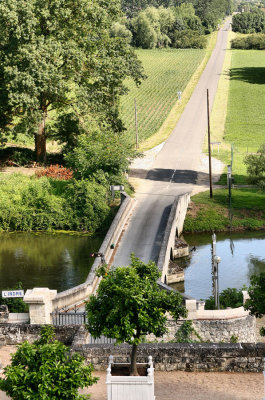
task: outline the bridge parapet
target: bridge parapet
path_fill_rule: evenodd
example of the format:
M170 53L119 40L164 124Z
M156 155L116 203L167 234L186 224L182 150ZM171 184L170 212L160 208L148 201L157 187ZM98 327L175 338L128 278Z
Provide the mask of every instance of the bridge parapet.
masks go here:
M174 200L168 220L158 260L158 267L161 273L161 281L167 284L168 265L170 260L173 256L175 245L175 239L180 236L182 232L188 206L190 201L190 197L189 192L185 194L180 196Z

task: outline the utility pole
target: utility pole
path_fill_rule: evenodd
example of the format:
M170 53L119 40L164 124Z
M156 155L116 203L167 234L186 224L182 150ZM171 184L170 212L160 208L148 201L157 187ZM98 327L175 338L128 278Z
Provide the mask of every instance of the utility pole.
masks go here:
M229 197L229 208L231 211L231 194L232 178L232 170L231 165L228 165L227 168L227 179L228 183Z
M212 173L211 156L211 147L210 130L210 114L209 97L209 89L207 89L207 109L208 127L208 146L209 164L209 174L210 192L210 198L214 197L213 196L212 189Z
M212 274L212 281L213 297L215 298L216 289L215 288L215 264L214 259L216 255L216 237L215 233L213 233L212 238L211 255Z
M135 125L136 141L136 149L140 148L139 147L138 138L138 127L137 112L137 106L136 99L134 99L135 109Z
M214 284L215 290L215 309L220 309L219 291L219 274L218 267L221 260L222 259L218 256L215 256L214 259L214 278L215 286Z

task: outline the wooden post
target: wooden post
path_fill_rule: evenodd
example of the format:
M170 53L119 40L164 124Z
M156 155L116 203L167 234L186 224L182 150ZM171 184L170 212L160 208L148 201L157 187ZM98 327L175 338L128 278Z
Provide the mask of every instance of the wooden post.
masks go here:
M136 140L136 149L140 148L139 147L138 138L138 127L137 112L137 106L136 99L134 99L135 107L135 124Z
M211 157L211 151L210 128L210 115L209 98L209 91L207 88L207 108L208 126L208 145L209 163L209 174L210 192L210 198L214 197L213 196L212 189L212 174Z

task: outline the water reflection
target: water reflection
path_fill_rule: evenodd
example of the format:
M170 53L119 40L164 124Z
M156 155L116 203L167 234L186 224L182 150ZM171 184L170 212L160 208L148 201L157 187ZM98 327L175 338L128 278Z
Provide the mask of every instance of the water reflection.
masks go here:
M99 249L102 239L98 237L90 237L86 235L55 233L57 234L31 233L2 233L0 236L0 290L7 287L13 287L17 282L21 281L24 289L36 287L47 287L61 291L84 282L88 274L94 260L90 257L90 253Z
M253 273L259 274L260 272L265 271L265 233L264 232L252 232L229 234L219 233L217 237L216 254L221 257L221 262L219 265L219 279L220 291L228 287L240 289L244 285L249 285L250 277ZM185 274L184 291L183 285L175 284L174 287L182 292L199 299L204 299L212 295L212 279L211 234L200 234L198 235L186 235L185 240L192 246L196 246L196 251L191 253L186 259L179 259L178 261L184 268Z

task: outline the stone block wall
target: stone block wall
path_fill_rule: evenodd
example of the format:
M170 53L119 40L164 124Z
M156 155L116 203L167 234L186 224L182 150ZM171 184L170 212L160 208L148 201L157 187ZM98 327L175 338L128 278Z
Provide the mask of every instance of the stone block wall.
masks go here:
M248 315L240 318L203 320L193 320L193 326L203 342L210 342L214 343L225 342L230 342L233 338L237 342L252 343L256 343L256 318L252 316ZM167 326L168 332L163 337L157 338L153 335L148 335L145 339L149 342L167 342L174 341L176 332L184 322L184 320L175 321L170 318L167 322ZM195 334L191 337L197 341L198 339Z
M237 342L252 343L256 343L256 321L255 317L249 315L241 318L230 319L224 320L194 320L193 325L195 329L202 339L203 341L216 342L229 342L233 337Z
M138 351L137 362L143 363L147 361L149 354L153 357L155 370L159 371L171 371L176 370L189 371L220 372L224 371L243 372L262 372L264 363L265 351L265 343L253 344L236 344L222 343L218 344L206 343L196 343L192 344L176 343L157 343L153 344L140 344ZM125 345L85 345L72 347L72 351L80 352L89 363L93 364L96 370L106 370L108 363L108 357L113 354L114 362L120 363L129 362L130 358L131 346Z
M40 335L41 325L19 324L9 324L0 324L0 346L7 345L16 345L26 340L31 343L36 340L39 339ZM80 327L72 325L62 326L55 327L56 338L67 345L71 345Z

